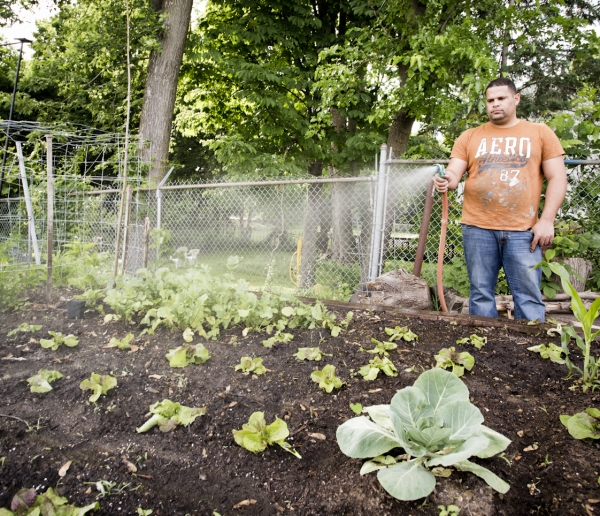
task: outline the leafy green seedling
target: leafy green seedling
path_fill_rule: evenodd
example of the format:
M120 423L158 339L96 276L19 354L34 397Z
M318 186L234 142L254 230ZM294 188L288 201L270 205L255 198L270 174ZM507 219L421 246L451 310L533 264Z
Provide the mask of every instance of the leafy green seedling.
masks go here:
M34 332L39 331L42 327L42 325L35 325L27 323L22 323L16 328L10 331L7 335L9 337L15 335L19 332Z
M377 356L364 366L359 369L359 374L362 375L365 381L371 381L377 378L379 371L382 371L385 375L394 377L398 375L398 371L390 359L386 357L380 358L382 357Z
M320 361L323 356L332 356L332 354L327 354L322 352L319 347L308 347L304 348L298 348L298 352L293 355L298 360Z
M171 349L166 355L166 357L169 362L170 367L175 368L183 368L190 364L201 364L206 362L211 356L209 351L201 343L194 345L185 344L175 349Z
M380 405L364 408L369 417L361 416L350 419L338 427L336 435L341 451L349 457L361 459L378 457L396 448L403 448L406 454L396 458L399 462L384 468L380 462L368 465L374 461L365 461L361 473L373 466L377 471L377 478L386 491L397 499L408 501L426 497L435 489L436 479L432 468L452 466L462 471L474 473L499 492L506 493L510 486L486 468L468 460L471 456L488 458L505 450L510 443L509 439L483 425L483 416L477 407L470 403L468 389L461 380L449 372L435 368L422 373L414 384L397 392L392 399L390 405Z
M98 502L79 508L73 505L68 505L68 500L56 494L51 487L45 493L36 496L36 492L34 488L29 489L25 488L18 491L11 501L11 510L0 508L0 516L38 516L43 515L78 516L82 516L90 511L98 509L100 506Z
M248 423L242 424L242 430L232 430L235 442L242 447L253 453L257 453L265 450L268 445L278 444L287 451L299 458L301 458L300 454L289 445L285 440L289 435L289 431L286 422L276 417L273 423L267 425L264 416L264 412L254 412L250 417Z
M162 432L167 432L173 430L177 425L188 426L199 416L206 414L206 407L198 408L193 408L184 406L176 402L165 399L161 402L157 402L149 406L149 412L146 416L151 416L149 420L140 427L135 430L139 433L146 432L157 425Z
M539 353L542 359L550 359L552 362L560 364L566 364L566 359L561 356L564 352L564 350L552 343L549 343L547 347L545 344L529 347L527 349L533 352Z
M408 327L403 327L397 326L392 329L386 327L384 331L389 337L388 341L393 342L397 340L403 340L409 342L418 340L418 336L411 331Z
M580 440L587 439L600 439L600 410L593 408L588 408L583 412L578 413L572 416L566 415L560 415L560 421L568 430L569 434L573 437Z
M89 399L90 402L95 403L101 395L106 395L109 390L117 386L117 379L109 375L101 375L92 372L91 377L82 381L80 384L80 390L92 390L93 392Z
M371 338L371 342L377 346L372 349L368 350L361 347L360 350L367 353L378 354L382 356L389 356L388 350L392 350L397 348L397 344L393 342L383 342L376 340L378 339Z
M192 329L188 327L184 330L183 335L182 335L185 342L189 343L193 341L194 333Z
M147 509L137 508L137 512L138 516L149 516L154 513L152 509Z
M353 412L358 415L359 413L360 415L363 409L363 405L360 403L350 403L350 407Z
M452 373L458 377L463 376L465 368L470 371L474 365L474 358L470 353L466 352L457 353L454 347L440 349L439 353L434 356L436 363L435 367L445 369L452 368Z
M471 344L479 350L487 343L487 337L483 336L483 337L476 335L478 334L473 334L468 337L456 340L456 344Z
M264 374L268 371L262 363L262 358L258 357L253 359L250 357L242 357L239 364L234 367L236 371L240 370L247 374L252 373L258 375Z
M451 504L447 506L443 505L438 505L437 509L441 510L438 516L459 516L460 512L460 508L455 505Z
M45 393L51 391L52 389L51 383L56 380L65 377L59 371L53 370L46 370L44 369L37 372L39 373L27 379L27 381L30 386L30 391L38 393Z
M264 347L271 348L277 343L281 342L282 343L287 343L293 340L293 334L287 333L281 331L277 331L275 335L263 341L262 343Z
M331 393L334 388L341 388L345 382L342 382L340 378L335 375L336 367L330 364L325 366L322 370L316 370L311 373L311 378L314 382L318 383L320 388L324 389L327 393Z
M57 350L60 345L63 344L69 347L73 347L77 346L79 342L77 338L73 334L65 336L61 332L57 332L49 331L48 333L54 337L51 339L40 339L40 345L44 348L49 348L53 350Z
M132 345L131 343L134 339L133 333L128 333L123 339L111 338L107 347L111 348L115 347L121 350L125 350L136 351L139 349L138 346Z

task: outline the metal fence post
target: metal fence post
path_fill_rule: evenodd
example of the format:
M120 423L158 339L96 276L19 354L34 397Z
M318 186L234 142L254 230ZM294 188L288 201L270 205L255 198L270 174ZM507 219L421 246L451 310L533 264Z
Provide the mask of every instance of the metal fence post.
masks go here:
M23 191L25 198L28 217L29 234L32 240L36 265L41 265L41 261L36 232L35 227L35 223L32 204L27 180L22 148L22 142L16 141L16 145L21 176L23 187Z
M385 188L386 176L387 154L387 145L382 143L379 164L379 170L375 200L373 214L373 229L371 242L369 275L368 280L371 280L377 277L379 273L380 257L382 247L382 237L385 214Z
M47 157L47 216L47 302L50 303L51 299L53 280L52 276L53 266L52 258L53 246L53 222L54 214L53 210L54 206L54 190L52 146L52 134L46 134Z

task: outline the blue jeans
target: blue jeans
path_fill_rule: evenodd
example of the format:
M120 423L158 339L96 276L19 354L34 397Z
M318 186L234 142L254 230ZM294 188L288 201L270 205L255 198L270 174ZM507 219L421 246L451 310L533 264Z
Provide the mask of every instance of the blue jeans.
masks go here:
M538 245L534 251L530 253L530 246L534 235L529 231L510 231L490 230L463 224L462 229L464 250L470 284L469 314L498 318L495 299L495 288L500 268L503 267L514 302L514 319L538 320L542 323L545 319L545 306L542 300L540 288L542 273L541 268L533 270L534 266L542 260L542 249Z

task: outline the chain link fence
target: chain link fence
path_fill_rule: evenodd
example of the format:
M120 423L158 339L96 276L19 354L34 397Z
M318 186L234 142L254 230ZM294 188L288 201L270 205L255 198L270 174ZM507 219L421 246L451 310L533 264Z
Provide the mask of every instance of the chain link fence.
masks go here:
M168 266L174 269L207 266L217 274L224 273L230 256L239 257L234 276L245 278L253 289L283 288L301 294L330 299L348 299L355 292L364 291L366 282L383 273L400 268L412 273L420 241L427 231L420 274L430 284L434 284L441 224L441 197L433 192L431 217L423 224L423 214L436 162L388 159L384 151L375 167L363 169L357 177L302 177L230 182L178 183L167 178L157 189L144 187L144 168L135 157L128 162L127 189L122 188L124 140L115 135L21 123L9 128L11 143L5 156L3 194L0 200L0 273L35 262L43 269L48 257L48 186L53 184L53 218L52 222L53 276L61 277L61 258L74 249L97 251L104 268L111 272L116 255L121 268L132 273L142 266ZM600 232L600 161L573 162L568 162L569 190L558 219L577 223L580 230ZM460 224L462 188L449 193L449 220L444 258L445 272L461 267L462 243ZM117 230L122 207L122 238L117 252ZM599 264L598 249L590 249L587 256ZM131 192L122 204L123 190Z

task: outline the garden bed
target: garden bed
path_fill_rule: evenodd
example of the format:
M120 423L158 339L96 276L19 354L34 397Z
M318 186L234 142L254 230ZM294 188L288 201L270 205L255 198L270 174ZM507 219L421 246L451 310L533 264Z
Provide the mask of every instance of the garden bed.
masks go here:
M573 414L591 406L600 407L600 393L568 390L574 381L565 379L567 369L527 350L528 346L559 341L532 327L479 327L477 319L462 319L467 324L451 324L449 319L355 309L351 325L336 338L323 329L294 329L294 341L268 349L263 346L264 334L242 333L241 327L224 330L216 342L195 337L194 343L202 342L212 355L204 364L173 370L165 358L166 351L183 344L182 332L160 329L153 335L142 335L139 327L122 321L105 323L102 315L88 311L84 319L67 319L66 300L72 294L66 291L49 306L33 303L27 310L0 315L0 507L8 507L18 489L35 487L40 493L51 487L80 507L98 500L101 508L92 514L138 514L138 508L151 509L155 515L263 515L291 513L304 515L439 514L438 505L456 504L464 515L565 514L600 514L600 446L573 439L559 421L559 414ZM456 471L448 478L439 478L435 491L426 499L404 503L389 496L377 482L375 473L359 476L361 461L344 456L336 443L336 427L354 415L349 404L358 402L365 406L388 403L397 390L414 383L420 372L433 366L435 353L474 333L489 338L485 347L456 346L473 354L476 366L463 377L473 402L483 413L486 425L513 440L503 456L475 460L512 485L504 496L494 491L479 477ZM236 445L232 435L255 411L263 411L269 424L277 416L286 422L290 431L289 443L303 456L300 460L277 446L255 455ZM386 341L385 329L397 326L407 326L419 337L416 343L400 341L390 356L400 374L396 377L381 376L371 383L354 374L374 356L362 352L359 347L372 348L371 337ZM157 427L142 435L135 431L146 421L149 405L167 398L190 407L206 407L206 412L189 427L162 433ZM117 376L119 385L93 405L78 385L93 372ZM332 363L345 386L328 395L309 378L312 371ZM47 394L32 394L25 380L42 369L56 369L64 375ZM42 349L39 342L50 330L78 336L79 346ZM243 356L262 357L268 373L255 377L233 370ZM129 352L104 347L112 337L121 338L134 331L137 351ZM319 362L298 361L293 355L299 347L317 347L329 355ZM22 322L44 326L40 331L5 336ZM103 480L109 491L102 498L96 483ZM346 316L339 304L333 310L340 317Z

